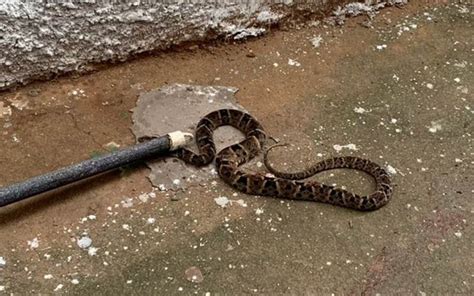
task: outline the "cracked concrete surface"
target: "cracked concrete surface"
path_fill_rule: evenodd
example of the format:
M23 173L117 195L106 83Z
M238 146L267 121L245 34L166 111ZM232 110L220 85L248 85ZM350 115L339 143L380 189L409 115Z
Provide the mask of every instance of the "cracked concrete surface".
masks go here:
M134 124L132 130L137 138L163 135L175 131L180 131L193 133L198 122L203 116L215 110L227 108L247 111L243 107L237 104L234 95L237 91L237 88L218 86L206 86L175 84L142 94L137 101L137 106L134 110L133 119ZM180 160L165 158L147 163L151 170L149 177L154 186L163 190L169 189L178 190L183 190L193 184L207 182L217 176L213 165L199 168L187 165ZM242 138L241 133L230 127L219 128L219 139L216 143L218 150L237 142ZM189 148L197 152L197 147L194 143Z
M386 207L371 213L360 213L328 205L248 196L234 191L217 178L180 192L154 190L146 178L150 171L143 165L124 168L0 210L0 259L0 294L137 294L202 295L231 294L406 295L471 295L474 287L472 248L474 238L472 117L473 113L473 15L470 7L462 4L437 5L427 8L418 3L409 3L404 9L392 8L384 10L367 25L365 16L348 19L342 28L313 23L284 31L274 31L260 39L236 45L208 46L204 49L184 50L116 65L88 75L35 84L0 94L3 109L10 108L0 120L0 184L6 184L103 153L112 141L124 147L134 143L131 112L140 94L174 83L197 85L222 85L237 87L236 101L259 119L269 134L293 145L273 152L270 160L283 170L294 170L325 157L348 154L366 157L393 168L395 188L393 199ZM334 171L314 177L320 181L363 193L372 189L370 181L364 175L345 171ZM318 48L310 41L319 36L322 40ZM80 129L76 128L68 113L72 113Z

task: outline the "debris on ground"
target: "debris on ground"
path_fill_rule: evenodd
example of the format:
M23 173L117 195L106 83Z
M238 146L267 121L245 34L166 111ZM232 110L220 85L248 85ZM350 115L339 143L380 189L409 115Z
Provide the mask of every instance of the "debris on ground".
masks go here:
M323 39L320 34L319 36L318 34L318 36L313 37L310 41L313 46L313 47L317 48L320 47L321 43L322 43Z
M199 283L203 282L204 279L203 275L201 271L198 267L192 266L185 271L186 279L191 282L195 283Z

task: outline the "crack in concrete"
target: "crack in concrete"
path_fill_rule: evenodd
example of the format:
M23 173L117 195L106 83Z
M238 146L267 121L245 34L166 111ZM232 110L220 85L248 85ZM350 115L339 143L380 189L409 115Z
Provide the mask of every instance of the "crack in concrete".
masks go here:
M75 128L80 132L85 135L89 138L101 149L103 149L103 145L96 140L91 133L92 132L89 132L80 127L78 122L74 113L70 112L70 110L67 110L69 111L64 113L67 114L72 121Z

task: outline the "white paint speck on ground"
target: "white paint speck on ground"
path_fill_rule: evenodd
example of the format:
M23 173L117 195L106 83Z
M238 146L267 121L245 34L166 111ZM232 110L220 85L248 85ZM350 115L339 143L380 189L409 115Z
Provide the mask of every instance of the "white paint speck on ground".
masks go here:
M88 221L88 218L87 217L83 217L82 219L81 217L80 223L83 223Z
M436 133L437 131L441 131L442 129L442 127L439 121L432 121L431 124L430 128L429 126L428 128L431 133Z
M467 62L465 61L460 62L462 63L455 63L454 65L455 67L464 68L467 66Z
M459 91L464 94L468 94L469 93L469 89L467 87L463 86L459 86L458 88L457 86L457 90L461 90Z
M340 145L336 144L337 145L333 145L333 148L337 151L339 152L340 151L343 149L355 150L359 150L358 149L355 144Z
M356 113L357 113L361 114L371 112L361 107L356 107L352 110Z
M133 199L131 198L126 198L125 200L121 201L122 207L127 208L129 208L133 206Z
M454 234L456 237L461 238L462 237L462 233L459 231L455 232Z
M93 246L89 247L88 251L88 255L90 256L94 256L97 255L98 248L92 247Z
M158 187L159 190L162 191L166 191L166 188L164 184L159 184Z
M53 275L51 274L46 274L45 276L44 274L44 279L47 279L48 280L53 278Z
M29 241L27 241L27 243L30 248L31 249L35 249L39 247L39 242L38 238L35 237L33 240Z
M232 200L225 196L221 196L219 197L214 199L216 203L217 204L222 207L227 207L227 205L231 205L234 203L235 203L243 207L247 207L247 205L244 200L241 199L237 200ZM233 194L233 196L237 196L237 194Z
M2 268L6 266L6 261L4 257L0 257L0 268Z
M299 67L302 65L297 61L292 59L288 59L288 65L293 66Z
M386 44L381 44L383 45L378 45L376 46L377 50L382 50L388 47L387 46Z
M255 210L255 213L256 215L260 215L264 213L264 210L260 208L258 208Z
M430 83L427 83L426 86L428 89L433 89L434 87L434 85Z
M387 165L386 167L387 171L390 175L395 175L397 174L397 170L392 166L391 165Z
M55 292L60 290L65 286L62 284L58 284L54 290Z
M79 280L77 279L72 279L71 282L74 286L75 285L79 284Z
M75 89L77 90L73 90L68 93L68 96L81 97L86 97L85 91L81 89Z
M18 139L18 138L14 133L12 136L13 141L17 143L21 142L20 141L20 139Z
M5 291L5 286L1 285L0 286L0 292L3 291Z
M311 44L316 48L320 47L321 44L323 40L324 39L320 36L322 35L317 35L319 36L316 36L310 40Z
M151 217L147 219L147 224L154 224L156 221L156 219Z
M228 198L225 196L220 196L216 198L214 198L214 199L216 203L217 204L222 207L226 207L229 203L230 202Z
M459 12L465 14L463 13L468 13L470 12L469 8L466 7L466 6L462 6L458 8L460 9L458 10Z
M142 193L144 194L140 194L138 197L138 199L144 203L148 202L149 197L148 193Z
M174 179L173 182L174 185L178 186L181 182L179 179Z
M247 205L244 200L240 199L239 200L233 201L231 201L231 203L235 202L236 203L243 207L247 207Z
M456 78L453 80L457 83L460 83L461 79L460 81L460 78Z

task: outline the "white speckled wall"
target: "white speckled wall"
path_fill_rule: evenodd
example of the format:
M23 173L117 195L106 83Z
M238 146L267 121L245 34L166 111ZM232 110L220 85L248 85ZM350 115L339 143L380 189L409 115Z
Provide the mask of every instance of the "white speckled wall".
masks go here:
M207 40L222 36L236 39L263 34L267 25L281 20L300 5L288 0L274 1L257 0L251 1L187 1L179 0L157 1L114 1L121 4L103 4L111 1L84 0L51 4L45 1L0 0L0 91L19 83L26 83L34 79L74 71L83 71L96 62L124 60L133 54L164 48L187 41L196 41ZM318 10L327 0L304 1L305 10L309 7Z

